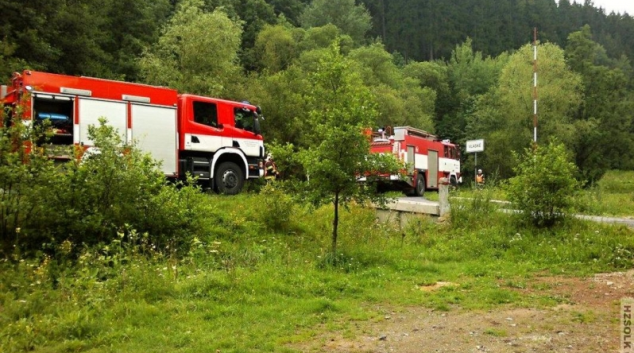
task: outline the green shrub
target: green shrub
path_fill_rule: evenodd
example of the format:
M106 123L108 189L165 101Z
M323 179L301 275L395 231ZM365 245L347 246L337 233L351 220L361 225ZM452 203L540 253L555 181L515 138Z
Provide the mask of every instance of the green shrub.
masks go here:
M497 204L491 202L492 198L493 189L489 188L484 188L475 192L468 198L452 198L451 203L451 210L450 214L451 224L453 228L471 229L475 227L480 227L489 225L497 222L501 218L499 213Z
M8 255L16 250L28 232L23 225L38 214L35 200L45 193L48 187L60 178L60 173L49 159L37 149L30 153L27 148L30 142L45 138L44 125L37 128L24 124L20 118L14 118L9 121L9 124L0 126L0 241L1 245L0 252ZM2 108L2 121L5 121L5 110ZM19 110L14 116L19 116ZM34 236L40 236L37 232Z
M269 230L276 231L285 232L289 230L293 217L293 211L294 203L292 198L281 189L277 182L271 182L262 188L261 193L263 206L261 214L260 213L263 222Z
M0 175L3 181L1 197L5 200L1 205L3 251L6 256L17 250L31 254L43 250L53 255L63 241L76 245L109 244L123 234L123 242L143 242L142 246L148 246L180 254L186 253L193 237L206 226L206 198L191 179L186 183L169 183L159 168L159 164L148 155L143 153L133 144L125 144L116 130L106 124L105 120L98 126L89 127L89 136L97 150L81 159L75 159L58 167L45 157L46 145L42 145L43 153L26 154L20 149L12 153L12 146L18 145L6 135L35 136L36 131L30 132L18 121L11 127L5 129L0 145ZM145 235L134 239L129 235L136 233ZM81 247L73 246L74 251Z
M574 197L580 189L580 185L574 177L577 173L577 167L570 161L570 157L562 143L551 142L546 146L527 149L522 157L514 156L519 161L514 169L516 176L510 179L507 186L509 199L517 210L521 211L520 218L530 222L537 226L551 227L559 220L565 217L574 202Z
M606 193L626 193L630 194L634 193L634 171L608 171L597 183L600 189L601 190Z

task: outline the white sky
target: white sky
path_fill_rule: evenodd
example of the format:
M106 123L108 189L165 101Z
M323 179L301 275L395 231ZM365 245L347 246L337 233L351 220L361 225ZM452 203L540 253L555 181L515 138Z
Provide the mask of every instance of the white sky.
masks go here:
M612 11L616 12L620 12L622 14L625 12L631 16L634 16L634 0L592 0L592 2L596 8L602 7L605 11L606 15L609 15ZM582 0L573 0L577 3L583 4L585 2Z

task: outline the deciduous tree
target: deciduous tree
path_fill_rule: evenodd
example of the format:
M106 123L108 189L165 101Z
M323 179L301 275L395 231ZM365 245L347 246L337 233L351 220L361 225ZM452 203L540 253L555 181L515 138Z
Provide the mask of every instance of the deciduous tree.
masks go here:
M627 89L632 82L628 76L629 62L612 60L608 56L604 48L593 40L590 27L586 25L578 31L570 34L565 51L567 62L574 71L581 75L583 82L584 101L575 114L575 123L580 132L574 142L576 162L580 169L583 178L588 182L596 182L609 169L629 169L634 167L634 139L631 134L634 130L634 118L631 113L634 109L633 94Z
M527 44L512 56L502 70L497 85L477 101L476 110L467 121L469 136L478 136L487 140L487 150L484 161L486 169L498 168L502 177L508 177L513 175L509 151L521 151L533 140L533 118L534 114L532 82L533 76L533 47ZM553 44L543 44L538 47L539 57L538 139L540 143L555 137L568 146L572 146L576 133L574 129L573 116L581 101L581 78L567 67L562 49Z
M377 197L369 188L358 183L357 178L369 171L384 170L393 171L397 168L395 159L375 154L370 154L368 138L363 133L363 129L370 125L377 113L369 90L361 84L361 78L352 70L350 61L341 55L337 41L330 48L328 54L321 60L317 71L310 76L314 88L310 94L308 118L316 122L313 134L317 143L300 152L299 157L310 178L305 186L309 199L315 204L332 203L334 210L332 229L332 254L336 256L339 218L339 209L354 200L361 202Z
M168 86L184 92L218 96L223 96L227 91L227 86L234 84L236 80L240 79L239 72L238 55L242 31L240 23L232 21L220 8L211 13L203 11L203 0L184 0L164 31L157 45L145 52L140 63L146 83Z
M300 17L300 22L304 28L317 27L323 26L329 24L333 24L345 34L349 35L358 44L363 43L366 33L371 28L371 17L364 5L356 5L354 0L314 0L310 6L304 11Z

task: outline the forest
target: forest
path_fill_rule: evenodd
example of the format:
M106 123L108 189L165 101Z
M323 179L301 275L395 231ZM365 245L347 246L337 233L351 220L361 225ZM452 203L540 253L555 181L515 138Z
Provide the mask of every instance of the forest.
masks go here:
M14 71L29 69L131 81L172 87L180 91L250 102L261 106L265 116L264 137L268 144L303 148L319 143L310 134L316 122L307 112L319 106L319 98L307 77L315 72L334 44L356 76L353 83L369 93L375 113L374 127L408 125L424 129L463 145L466 140L485 139L486 151L478 156L478 165L502 179L513 175L513 151L520 153L533 139L533 69L538 68L538 139L540 143L555 139L565 144L579 169L578 179L588 184L596 182L608 170L634 170L634 74L630 58L634 57L634 18L626 14L606 13L588 0L583 5L564 0L241 0L0 0L0 76L5 83ZM472 155L463 154L463 172L473 170ZM533 28L537 28L538 60L533 63Z

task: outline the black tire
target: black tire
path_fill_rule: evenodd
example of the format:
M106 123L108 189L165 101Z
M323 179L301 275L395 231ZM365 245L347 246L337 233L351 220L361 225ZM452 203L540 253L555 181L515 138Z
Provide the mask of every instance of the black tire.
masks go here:
M415 195L420 197L424 196L425 189L426 187L425 178L423 174L421 173L419 173L417 177L416 187L415 191Z
M451 176L450 179L450 185L454 187L454 188L458 186L458 184L457 180L455 176Z
M223 162L216 170L214 177L214 182L218 192L221 194L229 195L233 195L237 194L241 191L244 184L244 173L238 166L238 165L232 162Z

